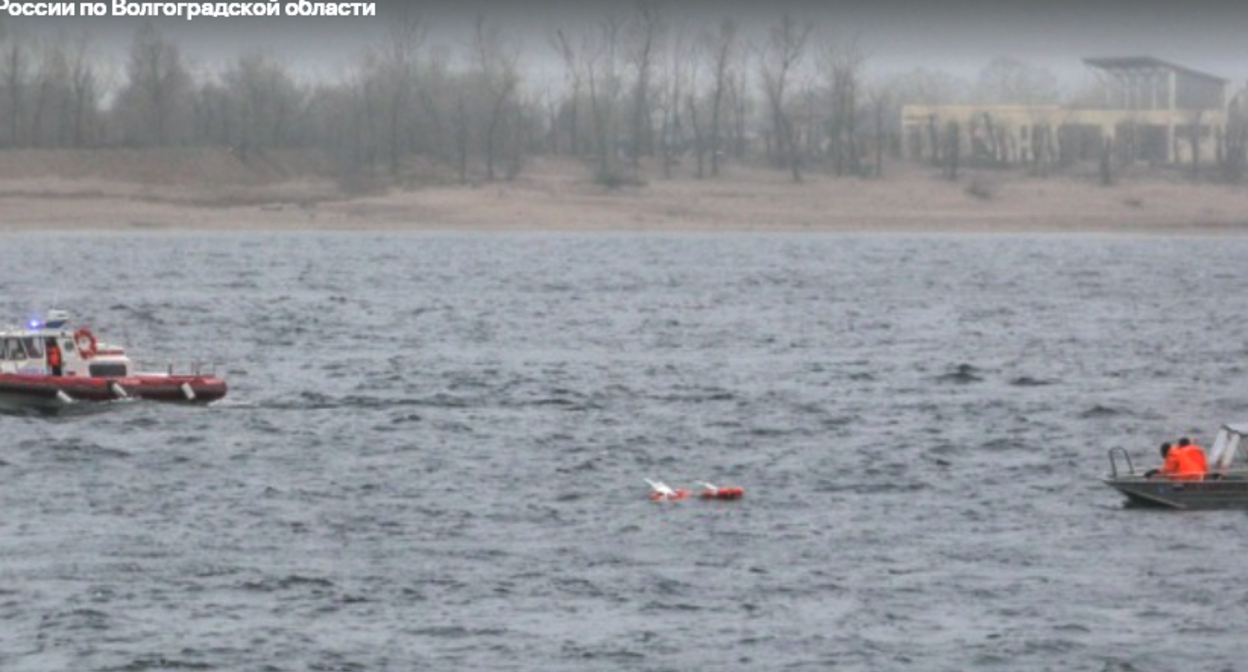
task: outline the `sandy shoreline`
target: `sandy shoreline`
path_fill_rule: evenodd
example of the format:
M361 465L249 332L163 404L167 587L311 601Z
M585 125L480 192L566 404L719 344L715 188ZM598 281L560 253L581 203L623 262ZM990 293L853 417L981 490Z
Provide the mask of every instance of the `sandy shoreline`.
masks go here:
M1248 232L1248 186L1198 183L1167 175L1131 176L1107 188L1090 179L1058 176L1043 179L996 171L966 171L956 184L939 178L931 168L897 164L880 180L846 179L811 173L798 185L776 170L735 166L717 180L649 175L645 186L612 190L590 183L587 169L573 161L536 161L515 181L413 188L347 198L328 182L308 178L254 185L211 182L146 183L98 177L17 176L0 172L0 233L47 231L570 231L980 232L1205 234L1236 235Z

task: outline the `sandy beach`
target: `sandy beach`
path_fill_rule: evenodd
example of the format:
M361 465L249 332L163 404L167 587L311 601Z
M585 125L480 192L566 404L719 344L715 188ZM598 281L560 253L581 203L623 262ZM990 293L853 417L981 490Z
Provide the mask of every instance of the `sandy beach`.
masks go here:
M730 165L719 178L696 179L685 166L668 179L655 169L643 172L644 185L610 189L592 182L589 168L573 159L547 158L531 161L517 179L490 183L419 185L347 194L336 182L308 170L296 175L277 166L244 166L226 152L206 150L98 150L91 152L0 152L0 232L49 231L233 230L720 231L1210 233L1233 234L1248 232L1248 186L1194 181L1171 172L1157 171L1120 176L1113 186L1100 186L1092 175L1063 174L1040 179L1014 171L965 169L956 183L942 178L934 168L898 162L888 163L882 179L838 178L810 170L799 184L785 173L760 167Z

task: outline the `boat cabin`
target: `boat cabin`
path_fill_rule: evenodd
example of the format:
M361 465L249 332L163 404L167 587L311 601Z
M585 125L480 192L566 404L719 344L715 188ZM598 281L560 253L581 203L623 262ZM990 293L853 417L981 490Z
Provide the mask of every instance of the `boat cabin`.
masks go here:
M0 373L41 376L52 375L52 367L49 361L49 350L56 346L61 354L61 376L124 377L131 373L131 362L122 349L97 343L90 331L85 328L71 329L68 325L68 316L60 311L52 311L45 322L33 319L21 327L11 327L0 331Z

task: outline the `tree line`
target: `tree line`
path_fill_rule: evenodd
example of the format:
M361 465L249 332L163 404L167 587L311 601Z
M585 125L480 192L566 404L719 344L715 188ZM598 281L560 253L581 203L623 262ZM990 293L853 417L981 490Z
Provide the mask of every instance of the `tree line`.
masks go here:
M994 59L973 86L947 74L920 69L892 78L867 79L868 52L857 39L832 39L788 14L749 36L731 16L701 26L672 18L656 0L640 0L624 12L574 26L551 26L540 61L557 63L554 75L539 76L517 38L486 17L475 18L469 39L454 49L429 40L429 24L416 14L402 15L334 81L301 82L279 58L260 50L236 56L219 72L196 72L178 46L149 21L136 28L117 81L111 81L95 62L90 35L37 39L0 29L0 148L229 147L244 161L264 161L272 150L309 149L324 151L341 177L407 183L432 180L489 181L514 178L535 155L565 155L583 158L597 181L613 185L641 181L643 162L701 177L716 177L727 161L764 161L800 181L809 169L845 175L880 175L887 154L899 152L899 108L907 102L944 103L974 98L996 102L1054 101L1060 96L1055 76L1012 59Z

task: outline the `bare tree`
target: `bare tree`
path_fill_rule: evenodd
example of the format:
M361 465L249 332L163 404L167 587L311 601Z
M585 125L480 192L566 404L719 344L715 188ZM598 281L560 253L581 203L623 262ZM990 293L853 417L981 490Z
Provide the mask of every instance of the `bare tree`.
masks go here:
M1192 178L1199 178L1200 174L1200 170L1201 156L1200 152L1201 146L1201 134L1203 110L1196 110L1191 116L1191 120L1187 127L1187 132L1188 136L1192 162Z
M370 50L361 55L359 62L348 75L341 85L347 111L343 122L345 126L338 129L345 134L345 150L343 154L342 175L349 183L363 187L375 172L382 147L383 128L386 124L382 101L384 95L377 74L380 69L377 52Z
M689 72L689 49L687 41L687 32L683 27L676 30L672 39L668 43L664 83L659 101L662 113L659 137L663 166L663 174L665 178L671 178L673 169L679 162L677 155L684 151L684 117L682 113L686 80Z
M803 59L808 38L811 32L810 24L800 26L787 12L778 25L772 27L766 45L759 51L759 73L769 104L778 159L790 169L795 182L802 182L800 160L791 117L787 110L789 93L787 89L794 71Z
M25 98L30 76L31 58L25 40L17 36L9 37L9 44L4 48L1 62L3 85L5 90L3 115L8 121L7 145L11 147L19 147L27 144L27 140L24 136L23 122L27 114Z
M1102 146L1099 161L1099 183L1103 186L1112 186L1114 180L1112 159L1115 149L1112 137L1104 137L1102 141Z
M488 123L484 136L487 181L495 180L495 164L500 128L504 121L508 105L520 82L518 68L519 50L516 45L505 42L499 26L487 23L483 16L478 15L475 24L473 45L478 68L489 97L489 110Z
M194 92L191 98L192 136L195 142L215 146L234 146L234 135L235 131L230 94L222 83L213 78L201 83Z
M1243 90L1233 98L1227 109L1227 121L1222 142L1224 148L1221 153L1221 168L1224 180L1238 182L1242 179L1248 163L1248 112L1245 108L1245 96L1248 95L1248 90Z
M705 117L700 111L702 94L698 82L698 75L702 65L704 45L695 42L689 45L686 58L688 78L688 85L685 98L685 103L690 129L693 134L693 148L696 161L696 176L699 180L705 177L705 158L708 147L704 121Z
M898 102L931 105L949 104L964 101L967 97L968 86L963 79L946 72L928 70L924 68L917 68L891 79L889 85L896 93Z
M620 94L620 80L618 72L618 57L621 23L617 18L608 16L597 24L597 39L586 38L586 69L590 98L591 113L594 129L594 142L598 165L596 180L604 184L615 185L621 181L614 164L616 137L615 110Z
M866 57L856 38L847 43L838 45L832 44L825 46L821 54L820 65L827 82L830 106L830 112L827 123L827 130L835 173L839 175L858 173L860 160L857 149L857 119L860 82Z
M1060 96L1057 77L1046 69L1028 64L1012 57L996 57L980 72L979 81L974 93L975 100L982 103L1005 104L1032 104L1056 102Z
M72 143L74 147L81 148L87 144L89 129L99 114L99 104L100 90L98 77L92 63L93 59L90 52L90 38L84 33L77 38L75 46L70 55L70 103L72 111Z
M630 156L635 180L639 172L641 155L649 153L648 147L653 144L650 139L653 135L651 119L650 91L654 56L664 28L659 5L656 0L637 0L637 13L631 27L629 58L635 71L633 94L633 106L631 118Z
M415 92L415 107L411 124L420 132L413 132L413 151L422 152L434 159L450 164L457 153L456 146L452 139L454 134L447 132L448 121L458 117L459 94L463 94L459 79L453 72L449 64L450 54L446 48L438 47L430 50L422 60Z
M460 88L457 98L456 152L458 177L461 184L467 183L469 142L468 115L464 92Z
M711 69L712 73L710 136L711 156L711 176L718 176L719 171L725 98L731 84L732 73L731 69L736 59L737 45L737 24L729 18L725 18L720 23L718 32L709 34L707 38L712 61Z
M387 48L383 60L384 77L389 90L387 138L389 172L392 179L397 179L400 171L400 160L411 148L412 142L405 132L405 117L410 111L420 51L425 41L426 31L424 24L418 16L405 14L389 26Z
M748 94L748 75L745 68L741 68L736 73L736 77L728 77L731 118L730 132L732 137L733 154L737 160L743 160L746 154L748 142L746 132L746 123L749 116L751 98Z
M234 145L244 161L250 160L252 151L261 152L267 149L291 144L291 130L295 116L303 106L303 93L283 66L271 57L259 52L241 56L222 77L229 106L227 114L229 129L227 141Z
M887 131L886 120L889 109L892 104L893 94L887 84L882 84L870 88L867 93L870 105L874 128L873 136L874 164L872 171L874 177L879 178L883 177L883 164L885 148L889 143L889 135Z
M959 163L961 143L961 132L960 125L955 121L949 121L946 126L945 147L944 155L945 159L945 174L948 179L952 181L957 181L958 177Z
M940 139L936 114L929 114L927 118L927 127L928 143L930 147L931 159L933 165L937 166L941 165L943 154L943 145Z
M129 113L126 137L129 142L146 145L165 146L179 139L177 129L179 114L191 87L192 79L183 62L177 45L163 37L151 21L145 21L136 32L130 51L127 69L128 82L120 97L123 109Z
M40 46L37 66L33 81L34 97L30 126L27 136L27 143L36 147L58 147L63 145L68 134L68 93L69 67L63 39L45 40Z
M547 151L553 155L559 155L558 135L560 107L560 102L549 84L547 84L532 94L532 97L526 107L530 107L534 110L540 110L545 130L543 140L539 143L543 151Z
M579 139L579 112L583 83L583 65L565 31L559 27L550 38L552 48L556 51L563 63L564 69L564 77L570 89L570 94L567 104L569 108L568 116L570 153L574 155L580 155L581 149Z
M1058 152L1054 131L1056 127L1052 120L1047 118L1043 118L1030 126L1030 147L1031 175L1038 177L1048 177L1052 168L1055 163Z
M947 73L919 68L889 79L888 86L893 93L894 104L899 107L909 104L932 106L960 102L966 99L967 85L962 79ZM938 167L942 162L940 132L934 115L929 115L926 132L919 131L903 139L907 146L908 155L917 159L926 159Z

